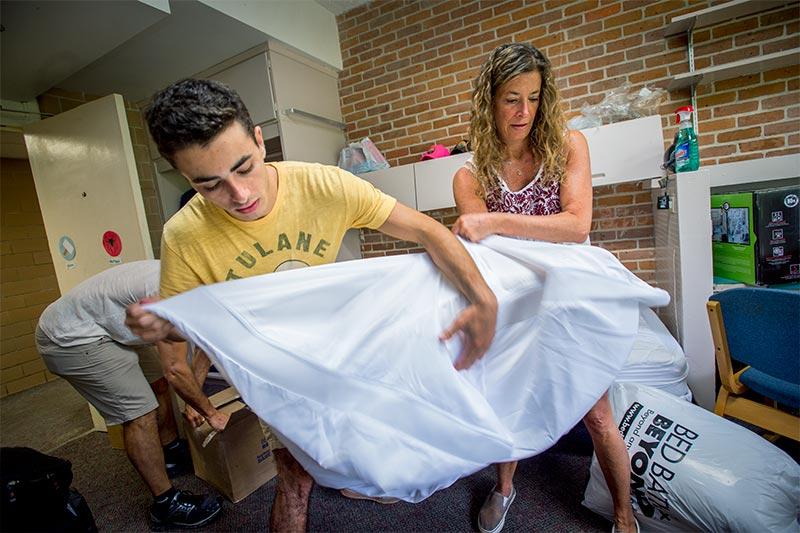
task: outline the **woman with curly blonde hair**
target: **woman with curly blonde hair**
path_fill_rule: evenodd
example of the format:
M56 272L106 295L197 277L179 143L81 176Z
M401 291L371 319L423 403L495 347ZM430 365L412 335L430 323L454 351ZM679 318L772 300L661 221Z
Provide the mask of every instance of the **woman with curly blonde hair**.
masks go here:
M513 43L497 47L483 65L474 85L470 135L473 157L455 175L453 185L454 195L460 216L453 228L454 233L476 243L493 234L555 242L588 243L592 214L592 192L588 146L581 132L567 130L550 62L539 50L528 44ZM630 502L630 467L626 448L614 422L608 397L605 393L583 418L591 436L597 457L614 502L614 531L637 532L638 528ZM498 482L488 496L479 513L478 526L481 533L498 533L503 527L506 515L516 495L512 481L517 462L497 464Z

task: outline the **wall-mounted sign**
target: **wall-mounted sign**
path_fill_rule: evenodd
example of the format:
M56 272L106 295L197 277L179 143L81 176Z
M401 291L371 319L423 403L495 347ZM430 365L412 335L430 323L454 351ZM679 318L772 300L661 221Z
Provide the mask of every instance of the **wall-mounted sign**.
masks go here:
M115 257L119 256L122 250L122 245L120 236L116 232L108 230L104 233L102 239L102 243L105 250L110 256Z
M61 256L67 261L71 261L75 258L77 253L75 244L71 238L65 235L60 238L58 245L58 249Z

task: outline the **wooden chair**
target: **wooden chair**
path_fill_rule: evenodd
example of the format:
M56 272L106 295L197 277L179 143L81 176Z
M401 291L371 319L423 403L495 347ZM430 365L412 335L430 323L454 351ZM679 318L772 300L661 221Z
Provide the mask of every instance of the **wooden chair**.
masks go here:
M796 412L800 407L800 292L758 288L735 288L711 296L707 305L721 385L714 411L720 416L727 415L760 427L776 434L800 441L800 418L775 406L780 404ZM743 397L748 390L774 401L772 406ZM732 360L748 366L734 373Z

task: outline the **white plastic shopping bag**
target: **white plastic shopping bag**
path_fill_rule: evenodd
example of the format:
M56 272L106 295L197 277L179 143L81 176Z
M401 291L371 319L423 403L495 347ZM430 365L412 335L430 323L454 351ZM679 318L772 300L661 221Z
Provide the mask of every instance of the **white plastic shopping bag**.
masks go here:
M800 509L800 466L787 454L763 438L745 428L681 399L654 388L630 383L613 385L609 392L613 412L628 450L631 467L631 498L642 532L708 531L751 532L799 532L798 513ZM597 461L594 456L583 504L593 511L610 519L613 514L612 501Z
M352 143L341 150L338 165L339 167L352 173L357 174L389 168L388 162L375 145L367 136L363 140L357 143Z

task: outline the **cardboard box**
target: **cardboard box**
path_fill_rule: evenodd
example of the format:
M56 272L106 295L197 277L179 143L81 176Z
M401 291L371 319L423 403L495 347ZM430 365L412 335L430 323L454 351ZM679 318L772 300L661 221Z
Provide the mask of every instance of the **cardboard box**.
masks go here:
M224 431L211 436L213 430L206 422L199 428L191 428L184 418L184 424L196 475L213 486L234 503L240 501L273 478L276 474L276 469L272 455L256 415L246 407L235 388L231 387L209 397L215 408L230 415L230 420ZM209 437L207 444L202 446Z
M750 284L769 285L800 281L800 186L785 187L711 196L712 244L714 275Z
M112 448L124 450L124 437L122 425L107 426L102 416L91 404L88 404L94 430L107 433L108 440Z
M123 426L121 425L114 425L110 426L107 426L107 436L110 444L112 448L121 450L125 450L125 444Z
M756 284L756 235L754 231L754 220L753 197L752 192L715 195L711 196L713 275L750 284Z
M755 206L757 243L756 271L758 283L768 285L800 281L800 204L800 185L754 191L754 202Z

